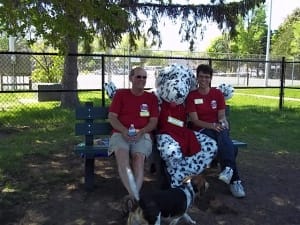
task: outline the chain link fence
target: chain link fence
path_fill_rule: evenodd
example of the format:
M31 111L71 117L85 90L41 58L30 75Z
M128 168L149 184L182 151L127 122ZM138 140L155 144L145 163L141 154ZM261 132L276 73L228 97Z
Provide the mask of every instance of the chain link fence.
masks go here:
M240 56L224 54L212 55L208 55L205 53L189 53L183 56L183 52L167 52L161 53L147 51L142 55L128 55L86 54L78 54L77 59L78 67L77 90L64 90L60 82L63 75L63 57L53 53L20 53L0 52L0 111L12 113L19 110L29 110L34 107L39 107L45 105L57 108L60 104L60 96L62 91L75 91L79 93L80 100L84 101L91 98L100 102L102 86L103 82L113 81L117 88L127 88L131 86L128 80L128 75L131 68L137 66L142 66L147 70L148 76L146 88L150 89L155 88L155 79L157 71L161 68L174 63L186 65L195 71L197 66L202 63L210 63L215 70L212 85L217 86L222 83L231 84L236 88L249 87L280 87L283 81L285 87L300 87L300 60L295 59L289 60L285 60L284 58L272 59L266 62L263 56ZM268 76L264 76L267 72Z

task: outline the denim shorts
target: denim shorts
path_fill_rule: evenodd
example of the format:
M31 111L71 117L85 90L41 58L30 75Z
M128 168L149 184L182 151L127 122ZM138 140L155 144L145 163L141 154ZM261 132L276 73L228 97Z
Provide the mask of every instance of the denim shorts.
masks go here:
M129 151L132 153L136 153L136 152L144 154L147 157L149 157L152 151L152 140L149 134L147 133L143 135L142 136L138 141L130 143L124 139L121 133L113 133L109 141L109 152L110 154L117 150L122 150Z

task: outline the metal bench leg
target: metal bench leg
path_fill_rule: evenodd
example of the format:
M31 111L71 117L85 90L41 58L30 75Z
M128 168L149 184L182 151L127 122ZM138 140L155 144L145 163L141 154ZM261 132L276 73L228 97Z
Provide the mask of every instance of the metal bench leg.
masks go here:
M86 158L85 161L85 189L89 191L92 191L94 187L94 158Z

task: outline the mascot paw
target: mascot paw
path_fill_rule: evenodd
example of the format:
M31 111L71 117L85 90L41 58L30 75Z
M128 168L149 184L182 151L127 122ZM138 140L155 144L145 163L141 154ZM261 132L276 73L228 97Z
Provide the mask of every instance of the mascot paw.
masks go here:
M229 84L223 84L225 83L221 84L218 87L219 91L220 89L223 94L225 99L226 100L227 100L231 98L232 98L234 91L234 90L233 86Z
M110 98L112 99L114 95L115 94L117 89L114 83L112 82L108 82L110 83L106 83L105 82L104 87L106 93L109 97Z

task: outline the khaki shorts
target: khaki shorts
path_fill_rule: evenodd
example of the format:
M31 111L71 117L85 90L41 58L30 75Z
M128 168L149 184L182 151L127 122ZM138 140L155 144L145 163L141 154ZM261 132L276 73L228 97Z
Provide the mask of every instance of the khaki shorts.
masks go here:
M119 149L130 151L132 153L138 152L143 154L147 157L149 157L152 151L152 140L149 134L147 133L142 136L137 142L130 143L126 141L123 137L121 133L113 133L109 141L109 152L110 154Z

